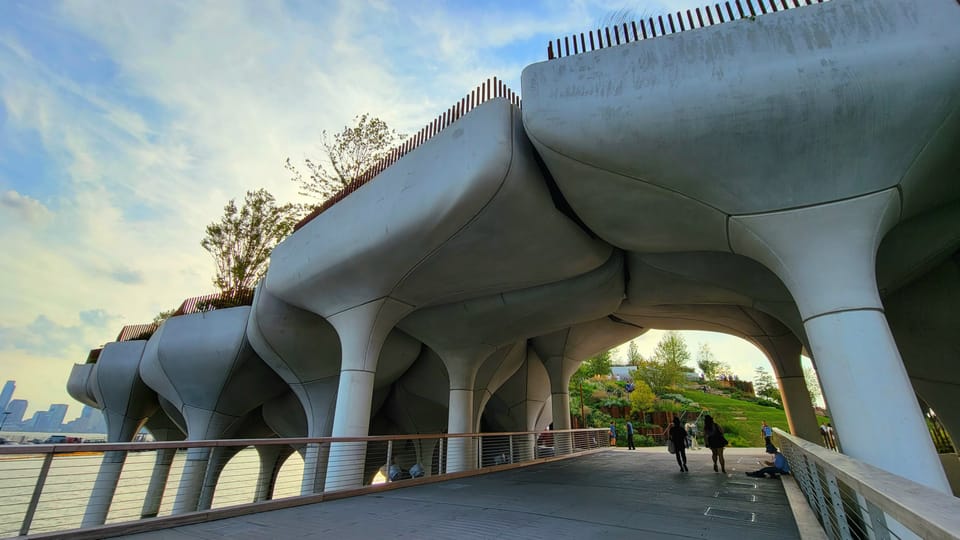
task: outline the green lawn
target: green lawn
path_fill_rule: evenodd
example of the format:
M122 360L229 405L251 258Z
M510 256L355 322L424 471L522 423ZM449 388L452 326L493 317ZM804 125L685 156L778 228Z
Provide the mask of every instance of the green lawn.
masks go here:
M789 432L789 428L784 410L763 406L751 402L735 399L722 395L716 395L694 390L685 390L682 395L696 402L705 410L707 414L711 414L724 431L732 446L739 447L764 447L764 442L761 432L761 422L766 420L770 426ZM824 417L818 417L819 424L830 420Z

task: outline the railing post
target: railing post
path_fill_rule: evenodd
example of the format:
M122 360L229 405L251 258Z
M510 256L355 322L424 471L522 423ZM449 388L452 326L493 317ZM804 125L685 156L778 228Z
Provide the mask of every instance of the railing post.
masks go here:
M819 476L818 469L816 464L808 461L808 466L810 478L810 482L814 499L821 516L821 522L825 530L829 530L831 524L829 508L827 506Z
M439 442L438 465L438 475L441 475L445 473L444 460L444 455L446 444L445 445L446 439L445 437L441 437Z
M478 469L482 468L483 464L483 445L482 436L477 436L477 467Z
M509 463L512 464L514 463L514 452L513 439L513 435L509 435L508 437L509 453L510 458L509 459Z
M886 515L881 509L871 502L858 494L858 499L861 504L861 509L865 511L866 516L871 524L872 533L869 537L873 540L890 540L891 538L886 521Z
M824 472L832 504L840 538L845 540L851 538L850 530L847 522L841 494L837 480L834 474L826 469Z
M388 440L386 456L386 471L387 483L392 482L390 477L391 473L390 471L392 464L392 460L393 440Z
M45 455L44 461L39 472L33 493L25 513L19 534L20 536L24 536L28 534L32 523L33 518L37 508L54 455L52 451Z

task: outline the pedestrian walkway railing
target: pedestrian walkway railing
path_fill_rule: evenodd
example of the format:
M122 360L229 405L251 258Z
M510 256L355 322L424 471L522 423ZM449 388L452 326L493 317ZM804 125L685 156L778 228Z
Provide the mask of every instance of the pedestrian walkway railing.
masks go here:
M28 535L32 538L52 538L69 531L69 538L102 538L318 502L330 499L484 473L595 452L608 447L607 428L554 431L470 434L436 434L342 438L286 438L104 444L0 445L0 477L4 496L0 502L0 539Z
M782 452L786 457L792 473L828 537L834 539L888 539L893 538L960 539L960 499L928 487L775 429Z

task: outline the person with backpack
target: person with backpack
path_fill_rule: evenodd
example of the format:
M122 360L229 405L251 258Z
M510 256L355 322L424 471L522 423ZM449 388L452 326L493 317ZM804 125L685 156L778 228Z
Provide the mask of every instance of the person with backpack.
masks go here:
M667 433L667 437L672 444L675 451L675 455L681 472L689 472L687 465L687 460L685 451L687 435L686 430L681 426L679 417L674 417L672 424Z
M715 423L711 415L704 416L704 429L705 445L710 448L714 471L718 473L718 460L721 472L726 473L723 452L724 447L729 444L726 438L724 437L723 432L719 425Z

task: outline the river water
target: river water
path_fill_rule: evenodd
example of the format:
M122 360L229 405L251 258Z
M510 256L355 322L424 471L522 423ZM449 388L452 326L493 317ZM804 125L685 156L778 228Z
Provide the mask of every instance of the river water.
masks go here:
M36 533L79 527L100 465L102 453L78 453L67 455L57 455L52 463L30 531ZM0 539L17 535L33 492L43 460L42 456L25 454L0 456L0 534ZM135 520L139 518L157 454L153 450L128 454L108 516L107 523ZM222 473L211 507L216 508L252 502L258 474L259 460L256 450L247 447L232 458ZM299 454L295 452L287 460L280 472L274 493L274 499L299 495L303 464ZM179 451L173 462L161 506L160 515L170 515L174 497L182 473L185 451Z

